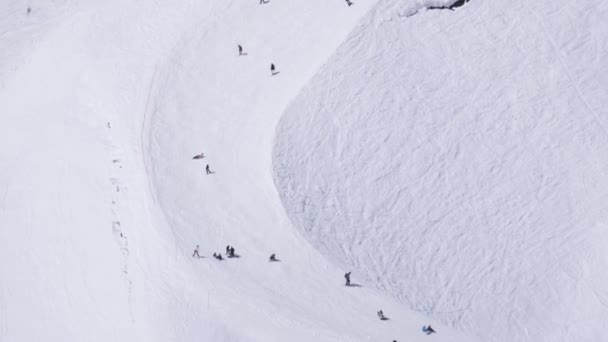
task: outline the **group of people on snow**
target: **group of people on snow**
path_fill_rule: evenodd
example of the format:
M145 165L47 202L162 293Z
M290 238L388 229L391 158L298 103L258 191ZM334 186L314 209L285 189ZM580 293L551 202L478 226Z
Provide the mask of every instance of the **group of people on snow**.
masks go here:
M227 245L225 251L225 253L226 257L231 258L238 258L239 256L235 253L235 249L234 246ZM196 247L193 252L192 257L195 258L203 258L200 254L200 249L199 245L196 245ZM224 258L221 253L215 252L214 251L213 256L213 257L218 260L224 260ZM276 254L272 253L269 258L270 263L271 262L277 262L281 260L277 259Z

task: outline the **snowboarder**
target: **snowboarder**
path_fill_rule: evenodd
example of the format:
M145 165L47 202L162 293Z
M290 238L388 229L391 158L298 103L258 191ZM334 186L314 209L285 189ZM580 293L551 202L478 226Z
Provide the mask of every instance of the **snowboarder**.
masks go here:
M193 253L192 257L200 258L199 251L199 245L196 245L196 247Z
M208 175L213 173L210 169L209 163L208 165L207 163L205 170L206 170L206 174Z
M277 261L276 256L274 253L272 255L271 253L269 260L270 262L274 262Z
M344 285L349 286L351 285L350 277L351 273L352 272L346 272L344 276L346 280L346 284Z
M353 4L350 0L346 0L347 5L350 6Z
M424 332L428 335L435 333L436 333L434 329L430 326L432 325L427 325L429 326L423 326L423 332Z
M243 55L243 49L241 45L238 45L238 48L239 56Z
M382 320L386 320L386 317L384 315L382 310L379 310L377 313L378 317Z
M229 257L235 257L235 250L233 246L230 246L229 249Z
M274 64L272 62L270 68L271 71L271 75L276 75L276 69Z

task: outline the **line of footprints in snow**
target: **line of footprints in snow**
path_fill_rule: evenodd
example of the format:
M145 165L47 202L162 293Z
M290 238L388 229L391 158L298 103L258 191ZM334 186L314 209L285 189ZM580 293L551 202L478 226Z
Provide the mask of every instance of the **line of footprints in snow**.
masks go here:
M225 251L227 258L240 258L240 255L236 254L234 246L227 245ZM351 272L347 272L344 276L346 281L345 286L352 287L361 287L361 285L355 283L351 283L351 279L350 278ZM201 246L197 245L193 252L192 257L199 259L205 257L200 255L200 247ZM422 331L428 335L435 333L435 331L430 325L422 327ZM379 310L377 313L379 319L383 321L389 320L389 318L385 316L382 310ZM220 261L225 260L221 253L214 252L213 256L216 260ZM206 158L205 154L201 153L196 155L191 158L194 160L201 160ZM281 261L277 258L275 253L270 255L269 260L271 262L278 262ZM213 174L212 170L211 172L209 164L206 164L205 170L207 175ZM242 52L241 48L239 44L239 53L243 53ZM393 342L397 342L395 339Z
M111 210L113 219L112 220L112 233L116 241L122 256L122 264L121 269L127 282L130 296L131 292L131 281L128 277L128 259L129 253L128 240L122 229L120 218L117 208L117 202L119 201L121 189L119 179L119 175L121 172L122 166L121 161L118 156L120 153L118 148L114 144L111 132L111 125L108 121L106 125L109 133L108 135L110 143L112 147L112 168L110 181L111 187Z

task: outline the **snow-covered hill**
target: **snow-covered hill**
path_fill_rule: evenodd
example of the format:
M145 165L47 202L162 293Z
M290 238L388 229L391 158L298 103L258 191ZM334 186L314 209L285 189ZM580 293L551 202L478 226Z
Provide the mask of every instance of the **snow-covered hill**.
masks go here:
M0 3L0 341L425 341L526 340L603 339L599 324L605 319L606 291L600 270L607 256L598 249L606 238L603 227L604 139L605 68L601 62L606 50L606 5L591 0L566 6L565 1L534 5L473 2L457 9L425 11L425 7L448 5L454 1L360 0L350 7L342 0L247 1L185 0L167 2L135 1L10 0ZM217 262L210 256L232 244L240 257ZM356 286L344 287L343 273L351 269ZM431 322L438 332L426 337L420 327ZM203 258L191 258L195 246L199 244ZM391 319L380 322L375 311L382 310ZM281 262L268 263L269 254L276 253ZM279 73L271 77L269 64L274 63ZM237 44L243 45L246 55L238 57ZM191 156L203 152L207 158L194 161ZM214 174L204 175L207 163Z
M487 341L608 341L608 333L601 328L608 319L608 256L605 246L608 242L608 78L608 5L601 1L471 2L455 11L426 11L407 18L408 8L397 1L381 1L293 102L279 125L274 164L278 189L295 226L330 259L366 274L366 280L408 306Z

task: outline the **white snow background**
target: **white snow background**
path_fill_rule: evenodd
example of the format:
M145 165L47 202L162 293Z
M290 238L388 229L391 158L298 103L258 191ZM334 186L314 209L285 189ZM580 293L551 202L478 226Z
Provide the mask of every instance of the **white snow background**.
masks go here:
M0 0L0 341L605 341L608 317L608 59L608 4L599 0L472 1L452 10L428 10L429 6L449 5L454 1L358 0L349 8L343 0L273 0L263 5L254 0L105 0ZM232 244L240 257L217 261L210 256ZM343 273L352 270L354 287L344 287ZM438 334L426 336L420 329L431 323ZM390 320L380 321L375 314L381 308ZM197 243L204 258L191 258ZM269 254L276 253L281 262L268 263ZM271 77L269 64L274 63L279 73ZM246 55L238 57L237 44L243 45ZM215 174L204 175L207 163ZM207 158L192 160L201 151Z

